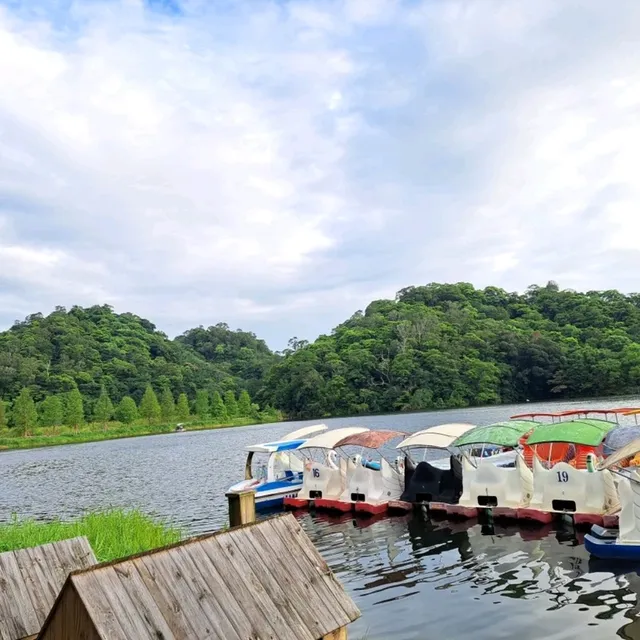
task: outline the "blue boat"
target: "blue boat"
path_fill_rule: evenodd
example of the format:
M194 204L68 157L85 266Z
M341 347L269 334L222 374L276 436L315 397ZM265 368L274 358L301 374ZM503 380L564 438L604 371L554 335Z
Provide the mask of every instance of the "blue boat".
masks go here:
M302 487L303 480L304 460L291 454L312 435L328 430L325 424L309 426L291 433L281 440L247 446L244 450L248 453L245 468L245 479L229 488L228 492L232 493L255 490L255 503L257 511L266 511L283 506L284 497L296 497Z
M640 544L629 544L620 541L618 529L607 529L597 525L593 525L590 533L585 536L584 543L586 550L592 555L598 558L610 560L640 561Z

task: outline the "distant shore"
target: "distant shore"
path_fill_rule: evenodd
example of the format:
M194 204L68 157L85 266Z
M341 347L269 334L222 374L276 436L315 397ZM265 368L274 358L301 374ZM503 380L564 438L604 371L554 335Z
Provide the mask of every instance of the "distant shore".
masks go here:
M132 425L123 425L119 423L108 423L106 428L102 425L93 423L82 426L77 432L67 427L61 427L57 429L44 429L38 428L32 435L18 436L11 435L11 430L0 431L0 454L4 451L18 450L120 439L145 436L175 433L178 438L181 434L176 431L176 422L160 425L139 423ZM218 424L204 421L184 422L184 432L222 429L259 424L265 424L282 421L282 417L278 415L272 415L256 419L249 417L236 418L226 423Z

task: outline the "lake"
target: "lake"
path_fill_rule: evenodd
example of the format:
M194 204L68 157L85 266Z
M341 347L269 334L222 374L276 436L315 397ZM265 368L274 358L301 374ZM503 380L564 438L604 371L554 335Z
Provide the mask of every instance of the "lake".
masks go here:
M352 640L404 640L449 637L544 639L593 638L623 638L640 640L640 566L602 564L589 559L580 538L568 524L544 528L504 527L430 520L422 514L393 518L359 519L300 513L300 522L362 611L362 618L349 628ZM0 453L0 521L9 519L12 513L38 519L71 518L91 509L106 507L134 507L171 522L194 534L215 530L227 522L226 488L244 476L244 445L273 440L312 421L177 434ZM585 403L532 404L397 415L324 420L329 427L358 425L411 432L445 422L492 423L524 411L543 410L556 411L580 407L640 406L640 397Z

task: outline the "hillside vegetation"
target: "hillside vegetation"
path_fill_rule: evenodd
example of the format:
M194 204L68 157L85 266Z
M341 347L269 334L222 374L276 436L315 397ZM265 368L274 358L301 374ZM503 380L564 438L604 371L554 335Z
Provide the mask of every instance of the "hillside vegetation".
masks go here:
M274 353L252 333L230 330L226 324L191 329L172 341L151 323L132 314L117 314L108 306L59 308L47 317L37 313L0 334L0 429L7 424L18 433L63 424L75 431L85 422L149 425L191 419L218 424L278 418L275 408L294 418L431 409L483 404L636 393L640 388L640 294L624 295L616 291L579 293L561 289L554 283L530 287L523 295L492 287L479 290L467 283L413 286L400 291L394 300L378 300L311 344L293 338L283 354Z

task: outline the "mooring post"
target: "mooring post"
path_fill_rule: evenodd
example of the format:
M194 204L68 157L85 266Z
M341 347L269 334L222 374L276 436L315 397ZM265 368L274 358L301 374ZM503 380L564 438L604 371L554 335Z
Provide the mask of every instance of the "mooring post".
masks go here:
M347 628L346 626L324 636L321 640L347 640Z
M255 491L238 492L228 493L226 495L228 500L229 510L229 516L230 526L234 527L255 522L256 518L255 511Z

